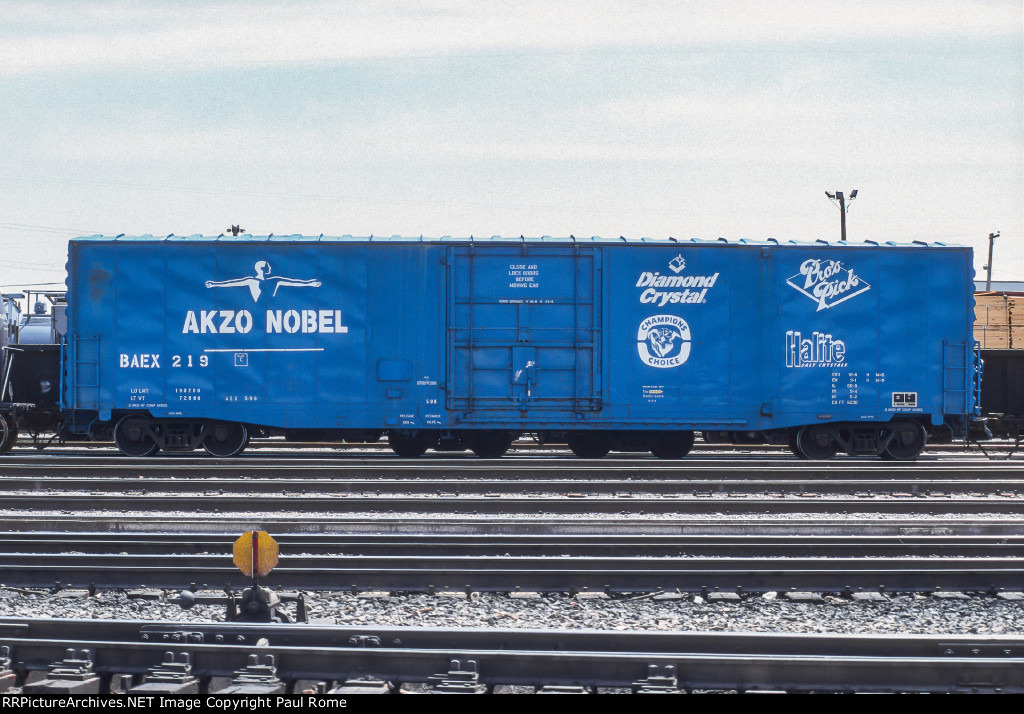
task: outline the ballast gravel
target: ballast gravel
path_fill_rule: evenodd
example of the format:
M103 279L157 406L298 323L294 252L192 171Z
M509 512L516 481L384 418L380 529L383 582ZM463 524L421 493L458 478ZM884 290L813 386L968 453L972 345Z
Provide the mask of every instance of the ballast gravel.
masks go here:
M912 593L883 595L880 600L861 600L824 594L818 602L794 602L777 593L752 594L729 600L707 600L697 595L666 593L659 600L653 593L591 597L553 593L527 598L491 593L450 594L400 593L367 597L345 592L306 593L309 621L357 626L475 628L528 628L675 631L870 634L947 634L1024 635L1024 600L1008 600L986 595L972 595L964 599ZM224 608L218 605L199 605L186 612L173 601L177 594L168 592L159 600L130 599L125 591L102 591L93 596L62 597L58 594L0 588L0 616L198 622L223 622ZM294 617L295 604L288 604L283 610Z

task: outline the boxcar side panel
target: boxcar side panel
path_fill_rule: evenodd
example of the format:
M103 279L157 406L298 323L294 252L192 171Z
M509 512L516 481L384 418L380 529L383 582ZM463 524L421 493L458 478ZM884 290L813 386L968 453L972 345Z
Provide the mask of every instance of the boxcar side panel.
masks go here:
M760 369L740 375L734 368L734 357L746 367L750 353L757 353L760 335L749 332L753 320L743 312L748 303L740 286L759 284L759 251L743 248L725 249L715 246L642 246L606 247L606 319L605 349L608 359L609 399L603 417L659 429L670 423L702 423L716 426L745 425L754 414L760 385ZM733 354L732 348L735 339L742 347Z
M71 241L68 407L111 414L145 409L157 416L236 421L286 428L502 428L527 430L589 428L759 430L835 421L886 421L902 414L925 415L938 424L944 412L966 413L974 409L970 357L970 250L949 248L693 243L386 241L296 238L223 240L92 239Z
M843 251L824 247L786 248L775 253L773 286L779 296L779 316L774 321L766 317L766 323L774 326L770 340L774 367L779 376L771 411L780 425L819 423L827 421L874 419L878 374L879 301L881 296L877 278L877 256L869 251Z

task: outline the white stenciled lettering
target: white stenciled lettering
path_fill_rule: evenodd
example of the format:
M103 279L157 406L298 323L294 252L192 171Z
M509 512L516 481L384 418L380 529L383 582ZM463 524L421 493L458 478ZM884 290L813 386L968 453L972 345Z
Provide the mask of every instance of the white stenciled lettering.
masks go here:
M216 333L217 331L214 320L218 311L199 311L199 318L197 319L196 311L190 310L187 311L182 331L183 334L190 333L201 334L210 333Z
M831 334L814 331L809 338L804 338L800 332L791 330L786 332L786 366L792 368L815 367L846 367L846 344L841 340L837 340Z
M342 324L341 310L308 310L267 310L265 317L265 329L267 334L296 333L330 333L342 334L348 332L348 327ZM246 334L252 331L256 321L249 310L191 311L186 312L182 330L183 334L201 334L205 333L222 334Z
M266 330L267 334L298 333L344 334L348 332L348 327L342 324L342 317L341 310L290 310L286 311L278 310L266 310Z
M706 302L707 287L706 289L695 291L688 289L681 291L659 291L652 288L648 288L640 295L640 302L644 304L654 304L660 307L670 304L697 304Z
M234 312L229 310L223 310L219 312L222 319L219 331L222 334L230 334L235 332L234 326L231 322Z
M663 275L659 272L643 271L636 282L636 288L646 288L640 293L639 301L643 304L649 304L659 307L674 304L703 304L707 302L707 292L715 286L720 274L716 272L710 275ZM662 288L683 288L680 290L667 290ZM670 265L675 272L676 266Z
M642 272L635 287L661 287L708 288L713 287L719 276L717 272L710 276L682 275L665 276L657 272Z
M288 310L284 315L283 323L285 331L288 333L294 333L298 331L301 325L301 318L299 314L296 310Z
M231 310L223 310L219 311L200 311L198 320L195 311L187 311L183 326L182 333L211 333L216 334L247 333L252 330L253 320L251 313L246 310L237 311ZM216 321L219 317L219 327Z
M269 334L278 334L282 332L282 310L267 310L266 315L266 332Z
M306 333L317 332L317 313L313 310L302 310L302 332Z
M119 353L119 367L126 368L159 369L160 367L159 360L161 355L157 354Z
M242 310L235 314L235 328L237 332L245 334L251 331L253 323L252 315L246 310Z

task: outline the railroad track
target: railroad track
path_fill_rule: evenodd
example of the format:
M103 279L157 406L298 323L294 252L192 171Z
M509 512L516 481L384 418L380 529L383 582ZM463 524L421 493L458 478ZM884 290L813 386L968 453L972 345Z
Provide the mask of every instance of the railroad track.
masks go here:
M1024 592L1024 557L949 558L939 557L858 558L824 555L813 557L761 557L617 558L588 556L535 558L480 556L427 557L423 556L289 556L265 580L276 588L325 591L480 592L542 591L547 592L648 592L652 591L729 592L805 591L814 593L875 591L918 592L952 591L975 592ZM58 582L72 588L128 589L146 587L181 590L194 582L204 589L228 585L241 590L247 581L225 555L191 556L52 555L4 556L0 566L0 578L7 587L46 587Z
M953 453L911 462L888 462L873 458L839 457L826 462L800 460L776 454L696 454L680 460L665 460L643 455L613 455L602 459L590 460L544 452L518 454L499 459L481 459L471 455L432 454L416 459L403 459L386 452L335 452L328 449L258 451L231 458L218 459L198 454L160 454L142 458L128 457L102 449L67 449L51 451L15 451L0 457L0 468L5 473L27 476L47 468L54 475L73 473L101 473L105 470L187 472L232 474L250 471L257 474L274 468L289 472L316 469L326 474L416 471L437 475L452 472L507 474L509 478L517 478L534 469L567 473L619 473L630 470L643 474L690 473L695 475L718 474L738 469L765 469L775 474L798 473L823 478L834 472L845 473L852 471L897 475L902 474L959 472L980 476L990 471L1018 471L1021 460L993 460Z
M188 478L145 476L32 477L0 476L0 489L12 495L17 492L28 494L41 491L97 495L113 493L134 495L191 493L249 495L277 494L411 496L454 494L475 497L500 495L563 496L680 496L721 495L743 497L762 495L783 496L928 496L943 497L960 496L1018 498L1024 495L1024 472L1013 478L957 478L953 472L942 478L833 478L826 480L802 477L772 478L762 475L745 478L704 479L665 473L662 478L536 478L509 479L477 478L426 478L419 476L403 478L318 478L265 476L260 478L206 478L193 474Z
M429 557L473 556L484 557L560 557L581 556L653 558L728 556L741 557L814 557L826 553L840 557L898 557L906 555L975 558L996 556L1017 558L1024 556L1024 534L976 535L972 533L937 535L906 534L886 535L835 534L827 536L783 533L730 535L566 534L431 534L407 533L391 534L372 533L366 534L284 534L276 537L287 563L293 556L342 558L352 556ZM182 556L198 554L229 554L236 535L145 533L130 534L98 532L72 535L63 533L0 533L0 551L10 557L29 558L42 555L95 554Z
M544 459L510 462L451 460L375 463L364 459L340 464L328 459L235 459L222 461L188 458L131 459L38 457L8 460L0 464L0 510L154 511L279 512L347 514L361 512L514 514L549 513L767 513L821 512L938 513L1019 513L1024 502L1024 472L1014 466L961 462L905 465L845 463L828 466L739 460L725 464L700 461L681 466L639 461L586 462Z
M691 592L710 597L743 597L767 591L835 593L846 599L858 593L959 591L1006 595L1024 590L1023 476L1014 464L948 457L897 465L848 458L820 464L766 457L736 459L700 458L671 464L648 458L586 460L518 457L497 461L442 457L406 461L377 453L342 459L314 451L221 460L176 456L134 460L87 452L57 455L21 453L0 462L0 584L21 590L155 588L170 592L244 587L249 581L230 563L229 545L243 530L266 529L282 543L282 562L264 581L276 589L455 593L525 591L623 593ZM558 646L498 643L499 660L482 657L484 645L435 639L423 666L408 670L378 658L384 646L343 653L359 664L333 671L274 663L279 688L344 687L345 672L370 672L399 686L460 680L491 688L505 684L623 686L636 690L659 683L676 689L780 687L797 691L1017 691L1024 683L1004 673L1002 662L1020 663L1019 643L998 649L980 647L981 641L1006 644L1014 639L974 638L974 651L994 653L980 669L926 666L939 655L916 653L920 663L857 670L876 654L857 653L847 640L816 661L792 643L760 661L735 640L707 640L736 651L687 649L664 662L649 660L633 675L650 644L630 645L641 657L627 658L630 675L610 670L618 633L602 633L601 653L583 649L585 664L556 664ZM141 661L125 672L111 649L89 645L91 634L67 638L21 669L25 679L63 657L66 646L88 650L99 688L128 688L142 681ZM197 650L196 691L215 691L246 666L247 656L233 650L231 666L212 667ZM520 645L523 659L537 657L536 674L502 681L509 667L499 658ZM206 626L180 626L160 643L185 642ZM369 628L361 642L388 642L381 628ZM944 657L979 656L958 644ZM852 668L835 670L823 664L847 660ZM563 631L550 631L551 642L566 642ZM400 648L399 661L420 656ZM308 641L295 656L318 647ZM896 681L919 666L913 679ZM775 664L790 658L793 670Z
M647 534L735 535L770 534L829 536L854 532L864 535L898 536L967 534L1017 536L1022 532L1020 518L935 516L925 518L903 517L880 518L872 514L825 518L807 517L776 518L705 516L691 518L651 519L642 516L580 519L536 515L530 518L431 516L376 514L369 516L317 516L202 514L61 513L45 515L29 514L0 514L0 531L35 534L72 534L100 531L119 534L154 533L196 534L223 533L237 537L240 532L263 529L277 536L283 534L470 534L592 534L605 536Z
M1024 492L1024 471L1013 465L960 461L898 465L852 461L828 465L740 460L728 463L701 461L683 464L623 460L596 462L545 459L492 462L467 459L405 462L308 458L257 458L217 460L182 457L141 459L36 456L0 460L0 492L25 495L38 492L133 493L277 494L428 495L492 496L513 494L591 496L685 496L718 495L744 497L761 495L873 496L878 495L1018 497Z
M243 682L249 695L271 695L305 691L344 694L360 692L494 692L522 686L518 691L593 691L604 686L637 692L679 692L700 690L862 692L1024 692L1024 638L1002 636L854 636L475 629L455 629L149 622L134 621L30 620L0 619L0 643L7 682L30 693L127 693L132 695L236 693Z
M788 537L620 537L598 542L596 537L554 536L426 537L409 535L385 537L282 537L282 560L268 581L279 587L302 590L493 591L582 591L629 592L662 590L755 592L801 590L820 592L965 590L991 592L1024 590L1024 536ZM5 535L0 560L0 584L18 587L47 587L59 582L66 586L111 589L150 587L178 590L191 583L242 588L247 583L230 561L232 539L209 536L203 540L147 534L114 538L106 534L82 534L74 538L50 533L44 537Z
M833 497L737 497L733 494L675 495L644 497L626 493L613 497L568 494L562 497L536 497L506 496L496 493L473 496L451 494L413 497L352 494L346 492L333 496L295 494L259 495L147 495L128 493L122 495L58 494L0 494L0 508L8 516L45 516L44 511L85 513L174 513L246 515L253 520L299 514L335 516L365 514L449 514L455 516L541 516L546 515L585 516L614 514L644 516L670 516L704 514L764 515L771 516L813 513L824 514L890 514L932 516L942 514L995 514L1024 515L1024 499L1009 497L952 497L916 498L908 494L883 494L867 492L855 498Z

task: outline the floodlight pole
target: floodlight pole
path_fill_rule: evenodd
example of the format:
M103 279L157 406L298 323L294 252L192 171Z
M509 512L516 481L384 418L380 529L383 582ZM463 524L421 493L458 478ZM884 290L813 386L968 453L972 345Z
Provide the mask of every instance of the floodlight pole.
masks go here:
M840 203L841 223L841 242L845 243L847 239L846 232L846 211L844 194L841 192L837 192L837 197Z
M846 198L843 192L837 190L834 194L826 191L826 195L829 199L834 201L838 200L841 216L841 241L846 243L846 221L845 217L847 211ZM859 190L855 189L850 194L850 201L854 200L857 196Z
M989 233L988 239L989 241L988 258L988 264L983 267L987 270L986 291L987 292L991 291L992 271L993 255L994 239L1000 236L1000 232Z

